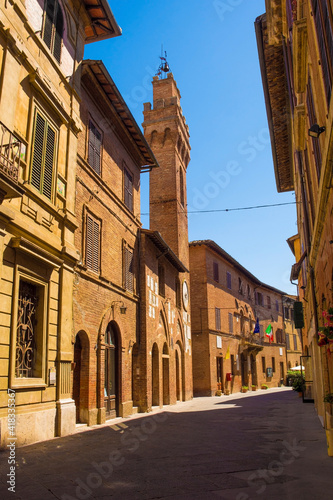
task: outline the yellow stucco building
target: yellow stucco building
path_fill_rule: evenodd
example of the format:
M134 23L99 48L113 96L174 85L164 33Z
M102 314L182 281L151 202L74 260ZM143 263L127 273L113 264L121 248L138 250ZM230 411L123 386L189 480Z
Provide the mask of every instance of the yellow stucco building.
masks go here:
M333 306L333 227L332 223L333 203L332 180L333 140L332 128L333 114L332 86L333 82L333 6L331 0L266 0L266 14L257 18L255 23L263 85L270 131L277 188L279 192L295 191L298 223L298 233L289 239L296 261L291 273L291 282L298 282L299 301L303 304L305 326L302 331L304 361L305 365L306 390L312 393L318 415L326 431L329 456L333 454L332 404L324 402L324 398L333 392L333 369L332 344L326 336L322 342L319 328L324 326L323 313Z

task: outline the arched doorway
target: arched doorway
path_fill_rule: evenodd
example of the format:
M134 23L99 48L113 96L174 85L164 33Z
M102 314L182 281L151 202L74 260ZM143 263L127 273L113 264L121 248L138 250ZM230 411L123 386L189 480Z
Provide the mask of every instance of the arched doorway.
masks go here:
M152 405L155 406L159 406L160 403L159 399L159 356L158 347L156 343L154 343L152 350Z
M106 413L106 418L113 418L117 416L119 412L119 391L120 369L120 358L119 337L115 322L110 322L106 328L105 337L105 355L104 378L104 402Z
M170 404L169 383L169 357L168 348L166 343L164 343L163 349L162 360L163 364L162 368L163 386L163 405L167 405Z
M72 395L76 408L76 422L88 422L88 409L89 387L89 340L87 334L81 330L76 336L74 346L74 361L73 382Z

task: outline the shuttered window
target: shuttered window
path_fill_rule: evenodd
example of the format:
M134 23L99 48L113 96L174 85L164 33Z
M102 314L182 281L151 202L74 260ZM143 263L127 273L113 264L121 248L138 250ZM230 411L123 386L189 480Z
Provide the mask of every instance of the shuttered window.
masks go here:
M135 291L134 290L134 275L133 254L133 250L128 247L129 246L124 245L123 259L124 275L124 285L125 289L131 292Z
M57 134L53 127L49 123L38 111L36 111L32 147L32 156L31 175L30 182L41 194L45 195L48 199L52 200L53 196L53 184L55 164L55 151Z
M63 16L58 0L45 0L44 15L44 22L43 26L42 37L44 41L58 62L60 63L61 55L61 50L64 26Z
M88 151L88 163L99 176L101 173L101 157L102 137L101 133L91 121L89 123L89 128Z
M213 277L214 281L218 283L219 281L219 267L217 262L213 262Z
M233 333L233 315L232 313L228 313L229 330L229 333Z
M133 211L133 178L129 171L125 168L124 169L124 202L127 207L130 211Z
M99 273L100 269L100 222L95 219L88 213L86 216L86 267L96 273Z
M231 273L229 272L226 273L227 281L227 288L230 289L232 288L231 279Z
M215 322L216 330L221 330L221 319L220 308L215 308Z
M307 88L307 104L309 120L309 127L317 123L317 120L315 108L313 92L312 87L311 80L309 77ZM318 182L319 183L321 171L322 155L321 157L320 141L316 138L312 138L312 144L315 162ZM302 159L299 154L300 162Z
M332 57L333 51L333 24L332 11L329 0L311 0L315 25L317 35L318 45L320 56L327 103L329 106L331 96L333 76L333 61Z

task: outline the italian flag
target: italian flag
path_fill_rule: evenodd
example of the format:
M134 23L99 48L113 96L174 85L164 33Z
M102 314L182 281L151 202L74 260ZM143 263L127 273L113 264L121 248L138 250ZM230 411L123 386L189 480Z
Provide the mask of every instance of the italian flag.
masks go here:
M271 343L273 339L273 336L272 327L270 323L265 331L266 337L270 338L269 339L270 344Z

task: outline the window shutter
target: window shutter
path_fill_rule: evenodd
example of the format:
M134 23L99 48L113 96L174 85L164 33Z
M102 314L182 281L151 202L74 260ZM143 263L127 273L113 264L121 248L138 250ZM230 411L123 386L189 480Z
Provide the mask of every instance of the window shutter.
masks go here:
M87 214L86 221L86 264L87 268L92 269L93 267L93 219L88 215Z
M217 262L213 262L213 278L215 282L219 282L219 267Z
M220 312L220 308L215 308L215 316L216 330L221 330L221 321Z
M229 329L229 333L233 333L233 317L232 313L228 313Z
M55 147L55 137L56 139L55 131L49 126L47 126L44 164L43 187L42 192L47 198L52 199L53 174L54 159Z
M124 170L124 202L127 207L130 211L133 211L133 179L129 172L125 168Z
M125 288L130 291L133 291L134 280L132 279L134 278L133 273L133 253L130 249L125 246L124 251L124 274Z
M47 46L51 49L52 39L53 26L53 22L55 10L55 1L53 0L46 0L45 14L44 18L44 22L43 39Z
M99 273L100 267L100 226L99 222L95 220L89 215L87 215L86 220L86 266L90 269L96 273Z
M41 115L37 111L36 115L35 126L33 141L33 155L32 162L31 183L34 187L40 191L41 187L43 160L44 138L45 133L46 122Z
M93 255L92 270L97 273L99 272L99 268L100 242L100 226L98 222L94 221L93 222Z
M61 54L61 50L63 33L63 17L61 9L58 4L55 24L54 41L53 49L53 53L58 62L60 63Z
M230 289L231 289L231 273L229 272L227 272L227 288Z
M88 163L99 176L101 172L101 155L102 135L90 120L89 127L89 133L88 156Z

